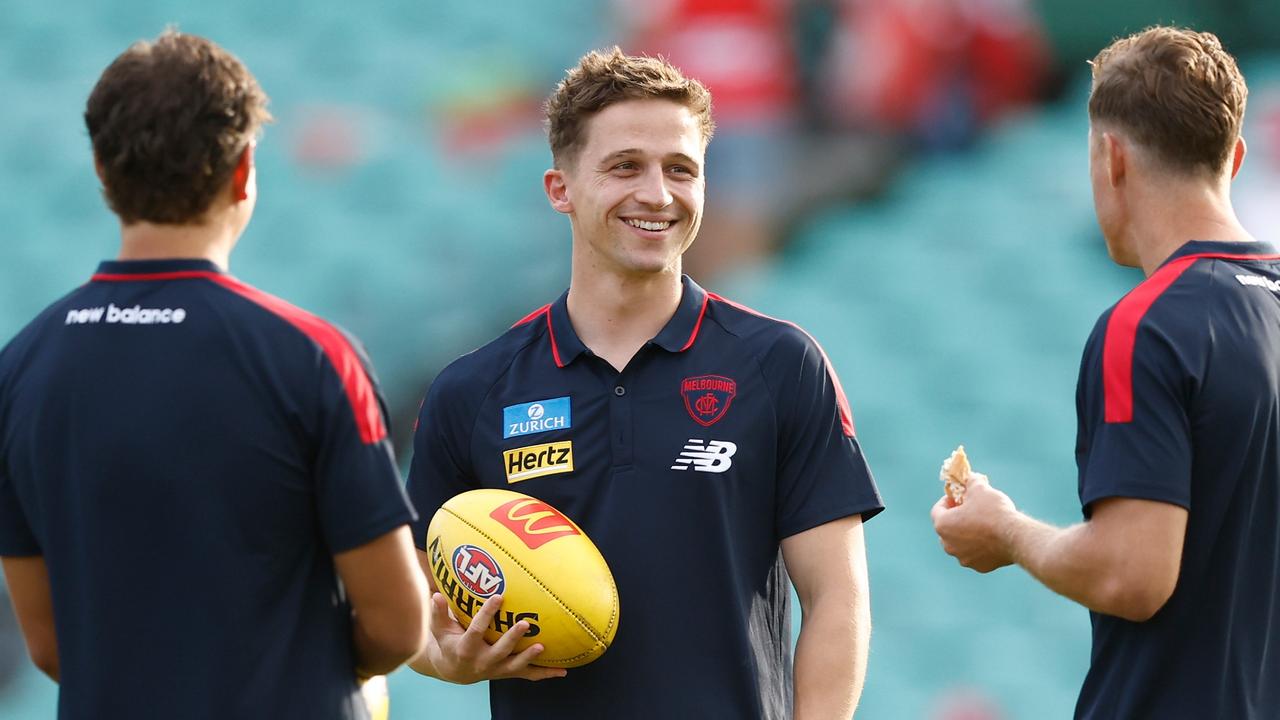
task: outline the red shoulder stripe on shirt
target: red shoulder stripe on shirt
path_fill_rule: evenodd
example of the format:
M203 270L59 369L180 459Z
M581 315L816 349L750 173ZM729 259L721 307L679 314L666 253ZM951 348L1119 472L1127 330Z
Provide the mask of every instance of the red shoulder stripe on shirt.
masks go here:
M550 303L535 310L516 322L511 327L513 328L531 322L550 309Z
M1278 255L1249 255L1204 253L1184 256L1164 265L1117 303L1108 321L1104 337L1103 359L1104 419L1106 423L1127 423L1133 420L1133 358L1137 332L1142 319L1154 303L1197 259L1251 260L1271 260L1280 259Z
M744 312L788 325L805 334L819 350L837 396L837 404L843 432L847 437L856 437L855 428L852 416L851 409L841 383L829 358L822 347L812 335L794 323L769 316L748 307L727 299L714 293L708 292L708 297L716 301L721 302ZM700 327L702 315L700 315L698 324ZM706 312L704 303L703 312Z
M534 311L515 323L512 327L517 327L534 321L540 316L545 315L552 352L554 361L557 367L563 368L564 365L559 354L551 320L551 305L549 304Z
M380 405L371 381L358 354L344 335L322 319L285 301L225 275L213 274L213 281L284 319L319 345L337 372L353 411L356 424L363 442L367 445L381 441L387 434Z
M99 273L92 276L91 281L121 282L136 281L156 281L199 278L211 280L242 296L287 321L319 345L337 372L353 410L355 420L363 442L369 445L384 439L387 433L380 406L371 381L358 355L345 336L325 321L281 299L252 287L224 274L210 271L174 271L148 274L115 274Z

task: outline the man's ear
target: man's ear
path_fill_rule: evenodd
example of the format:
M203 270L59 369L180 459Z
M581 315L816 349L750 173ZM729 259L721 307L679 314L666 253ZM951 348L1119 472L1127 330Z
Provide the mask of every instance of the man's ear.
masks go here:
M1102 139L1104 146L1104 159L1107 164L1106 176L1111 187L1118 187L1124 180L1127 173L1128 155L1128 150L1118 137L1109 132L1104 132Z
M544 173L544 190L553 209L563 214L569 214L573 212L573 205L568 192L564 171L558 168L551 168Z
M1242 165L1247 152L1247 147L1243 136L1237 138L1233 153L1231 173L1231 178L1234 179L1239 171Z
M105 171L101 162L95 154L94 157L94 164L95 172L101 184L105 187Z
M251 142L245 147L238 160L233 172L231 184L232 197L235 202L240 202L248 199L248 186L253 168L253 156L255 144Z

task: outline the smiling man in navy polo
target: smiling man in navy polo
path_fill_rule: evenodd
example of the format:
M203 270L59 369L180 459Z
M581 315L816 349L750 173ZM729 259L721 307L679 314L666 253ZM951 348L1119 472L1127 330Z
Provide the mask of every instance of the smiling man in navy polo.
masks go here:
M409 481L410 496L423 514L414 529L423 564L426 527L434 510L454 494L478 487L510 488L548 501L578 522L597 545L613 570L624 612L614 644L599 661L571 671L531 666L541 646L510 656L510 641L528 628L519 622L494 646L485 645L478 630L492 619L499 603L489 600L467 632L447 617L443 596L433 597L432 639L415 669L456 683L488 679L494 718L848 717L855 708L865 674L870 614L861 522L883 509L838 381L819 345L802 330L721 299L681 275L681 255L696 236L704 202L703 155L712 133L709 93L662 61L623 54L587 54L547 103L554 167L544 178L551 206L569 217L573 233L571 286L558 300L530 314L497 340L451 364L434 382L422 409ZM794 584L805 612L792 673L788 576Z

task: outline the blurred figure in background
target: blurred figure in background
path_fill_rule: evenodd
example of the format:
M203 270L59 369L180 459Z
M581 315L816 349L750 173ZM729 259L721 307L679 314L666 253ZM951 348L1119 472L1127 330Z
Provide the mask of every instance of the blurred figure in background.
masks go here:
M1006 114L1038 100L1049 69L1050 55L1039 22L1027 0L834 0L837 10L834 34L823 66L825 111L837 126L888 130L905 135L912 147L944 150L965 147L985 127Z
M1025 516L983 476L975 474L960 506L945 497L932 508L934 524L946 551L980 573L1017 563L1045 585L1092 610L1092 661L1076 706L1077 718L1228 718L1247 720L1280 717L1280 631L1275 622L1280 599L1275 570L1280 566L1280 271L1280 248L1253 239L1235 217L1229 188L1245 157L1242 127L1248 89L1234 59L1212 34L1158 26L1115 42L1094 58L1090 110L1089 159L1096 214L1110 255L1120 265L1141 268L1148 278L1101 316L1085 348L1077 391L1079 496L1085 520L1064 530Z
M708 174L712 177L705 224L698 241L683 258L690 275L705 280L716 274L762 262L778 246L779 219L790 203L797 123L798 77L790 23L791 0L618 0L625 46L630 52L662 57L706 86L715 98L716 142L707 149Z
M154 41L134 43L105 70L89 97L85 117L103 193L122 226L118 260L103 262L89 281L43 312L0 353L0 555L13 604L34 663L60 685L59 718L366 718L357 678L388 672L419 652L424 642L426 587L416 567L407 525L414 517L394 464L379 392L359 347L335 326L228 276L229 256L256 205L255 143L267 114L267 98L241 61L204 38L168 31Z
M941 694L935 701L929 715L929 720L1006 720L1007 714L1001 710L999 704L981 689L973 687L953 687Z
M707 86L716 98L717 140L708 150L708 174L714 181L701 240L685 255L686 269L700 279L759 263L784 243L787 233L819 206L878 193L903 156L917 150L950 150L966 147L989 123L1040 98L1049 66L1049 52L1037 18L1024 0L618 0L622 44L632 52L661 56Z

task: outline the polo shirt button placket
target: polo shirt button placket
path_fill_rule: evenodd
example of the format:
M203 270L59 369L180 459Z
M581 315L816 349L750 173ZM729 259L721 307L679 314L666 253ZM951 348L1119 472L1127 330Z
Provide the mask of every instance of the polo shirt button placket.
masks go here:
M622 384L616 384L613 389L615 401L610 408L610 431L612 436L613 464L615 468L631 466L634 454L632 433L633 429L630 405L627 388Z

